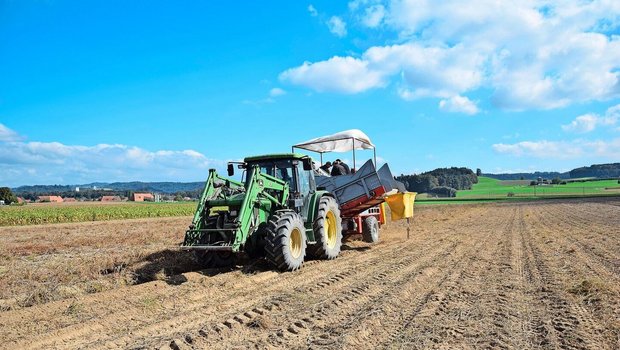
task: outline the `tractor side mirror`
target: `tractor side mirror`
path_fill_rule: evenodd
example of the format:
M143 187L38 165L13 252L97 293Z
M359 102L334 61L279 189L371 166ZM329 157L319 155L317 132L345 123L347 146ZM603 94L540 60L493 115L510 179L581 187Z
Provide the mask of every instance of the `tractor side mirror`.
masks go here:
M302 161L303 166L303 170L308 171L312 170L313 169L312 164L312 159L310 158L303 158Z
M233 176L234 174L234 165L231 163L229 163L227 167L227 170L228 176Z

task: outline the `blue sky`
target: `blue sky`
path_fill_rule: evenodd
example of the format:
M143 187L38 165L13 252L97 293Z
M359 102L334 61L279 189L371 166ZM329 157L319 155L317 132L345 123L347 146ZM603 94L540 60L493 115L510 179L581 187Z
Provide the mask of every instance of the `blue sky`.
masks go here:
M465 166L489 172L564 170L595 163L620 161L620 2L522 1L515 4L485 0L475 0L465 7L458 1L327 1L204 2L140 1L0 1L0 185L71 184L98 181L204 181L209 167L223 168L226 161L254 154L288 151L293 143L351 128L363 129L377 146L378 155L389 163L394 173L419 172L447 166Z

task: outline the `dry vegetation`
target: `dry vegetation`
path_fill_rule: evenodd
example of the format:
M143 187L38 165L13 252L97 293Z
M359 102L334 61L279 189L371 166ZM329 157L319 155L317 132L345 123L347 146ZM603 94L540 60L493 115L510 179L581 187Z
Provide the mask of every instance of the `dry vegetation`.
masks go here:
M187 217L174 218L146 219L74 224L59 224L22 227L0 228L0 310L14 309L106 290L120 286L130 285L157 279L165 279L170 276L196 267L186 254L180 254L175 250L183 236L183 228L192 219ZM165 272L162 267L165 262Z
M0 229L0 287L4 311L0 312L0 348L97 348L101 347L242 348L384 348L617 349L620 345L620 200L602 199L594 201L574 201L428 207L417 210L410 239L406 239L404 223L392 224L382 230L384 242L372 247L360 242L348 242L341 257L331 262L310 261L300 272L276 273L258 261L247 261L232 270L197 270L186 256L170 249L179 241L190 218L153 219L39 226Z

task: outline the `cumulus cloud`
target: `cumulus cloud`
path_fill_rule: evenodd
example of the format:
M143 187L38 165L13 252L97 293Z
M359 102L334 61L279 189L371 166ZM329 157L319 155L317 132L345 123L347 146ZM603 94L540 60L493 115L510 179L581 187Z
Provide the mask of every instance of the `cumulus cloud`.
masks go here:
M68 145L58 142L22 142L19 137L12 140L3 139L0 143L0 165L3 170L0 174L0 182L12 186L28 184L47 184L58 183L71 184L98 181L194 181L204 179L210 167L222 167L224 162L208 158L203 154L194 150L165 150L149 151L139 147L119 144L99 144L91 146L75 145Z
M356 93L385 86L390 77L399 76L404 85L398 93L406 100L426 97L438 97L447 98L473 89L479 86L482 80L481 67L484 58L477 54L465 51L462 46L447 48L426 48L416 44L403 44L370 48L359 58L334 56L330 59L313 63L305 62L301 66L289 69L281 74L280 78L293 84L306 86L318 91L332 91L350 93Z
M586 157L590 158L595 157L599 157L607 159L618 159L620 156L620 137L610 141L596 140L592 141L580 139L569 141L549 141L545 140L537 141L524 141L512 144L499 143L491 146L496 153L522 157L546 158L551 159L564 159Z
M382 22L385 16L385 6L378 4L380 5L374 5L369 7L365 9L365 13L361 20L362 24L363 24L367 27L372 28L378 27Z
M594 130L598 122L598 116L591 114L587 114L576 117L570 124L560 126L565 131L580 133L586 133Z
M22 139L22 137L17 133L11 129L0 123L0 142L5 142L18 141Z
M309 14L310 12L310 15L314 17L318 15L318 13L315 7L311 4L307 7Z
M387 41L400 43L396 45L382 45L369 48L359 56L349 57L365 64L368 71L380 76L376 84L367 88L383 86L395 79L401 79L398 94L407 99L433 97L445 99L481 89L491 91L491 102L497 107L507 110L554 109L581 102L606 100L620 97L620 36L611 34L620 26L620 2L606 1L573 2L547 1L543 3L536 1L500 2L493 0L476 0L466 6L455 0L432 2L421 0L396 0L385 2L360 0L349 2L349 9L362 25L371 28L380 26L386 31ZM366 89L346 88L342 86L348 82L344 71L341 76L334 76L329 81L338 87L321 86L323 91L361 92ZM315 88L310 76L291 83ZM330 59L313 64L337 64ZM340 75L340 71L334 67L333 74Z
M280 74L280 80L289 82L295 84L308 86L317 91L322 92L329 91L345 93L358 93L375 87L379 87L384 85L382 73L372 70L367 61L349 57L344 57L334 56L328 60L315 63L305 62L299 67L289 69Z
M571 123L561 126L563 130L568 132L583 133L591 132L599 126L615 126L620 118L620 104L619 104L607 109L604 115L599 115L590 113L576 117Z
M448 99L441 100L439 103L439 109L443 111L455 113L464 113L470 115L474 115L480 112L475 102L466 97L457 95L452 97Z
M332 16L327 22L327 25L330 31L330 32L339 37L344 37L347 35L347 31L346 24L340 17L336 16Z

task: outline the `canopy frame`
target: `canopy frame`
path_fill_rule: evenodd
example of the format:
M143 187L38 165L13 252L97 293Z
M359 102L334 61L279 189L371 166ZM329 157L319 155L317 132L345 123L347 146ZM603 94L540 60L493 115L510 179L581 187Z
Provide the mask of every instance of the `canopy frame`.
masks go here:
M323 153L330 153L337 151L320 151L309 149L302 146L305 146L317 144L342 140L352 140L352 145L351 149L353 158L353 169L356 169L356 157L355 152L356 148L355 145L356 141L363 144L368 145L373 151L373 159L375 167L376 165L376 148L373 144L360 139L355 137L344 137L340 138L334 139L327 141L322 141L308 142L292 146L292 152L294 153L296 148L316 153L319 153L321 166L323 165ZM345 153L343 152L337 152L339 153Z

